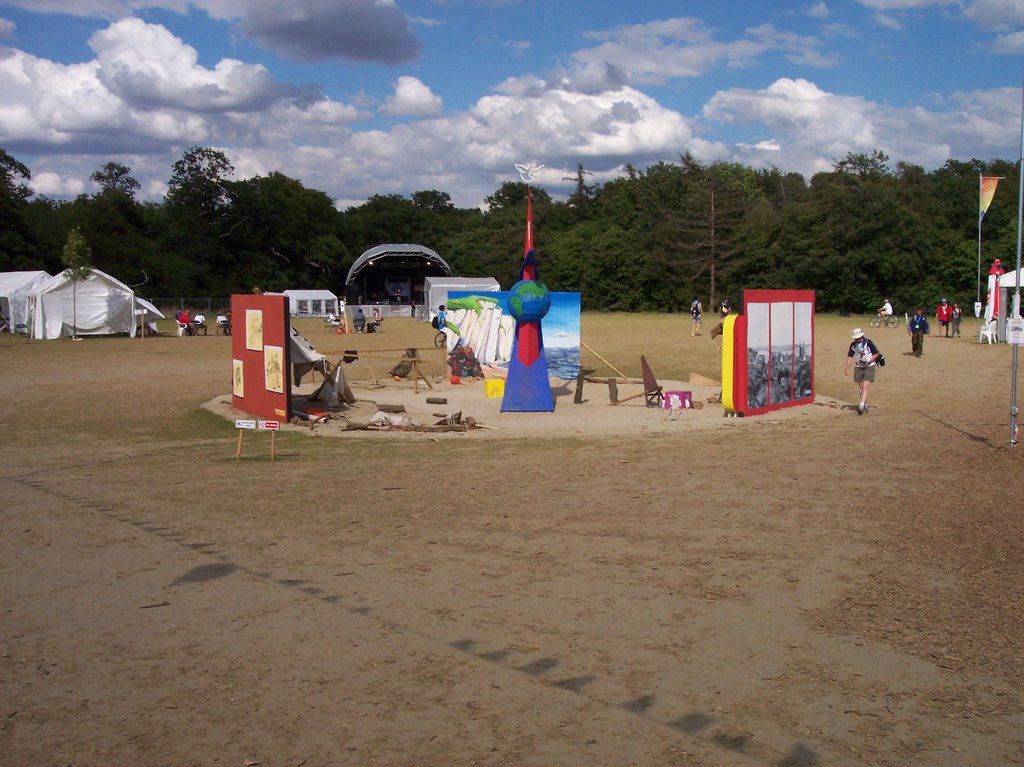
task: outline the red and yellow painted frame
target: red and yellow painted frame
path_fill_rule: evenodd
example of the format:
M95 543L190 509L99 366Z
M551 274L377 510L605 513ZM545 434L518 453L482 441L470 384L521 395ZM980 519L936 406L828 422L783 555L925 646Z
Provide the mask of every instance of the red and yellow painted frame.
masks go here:
M738 314L728 316L724 323L722 352L723 374L722 401L727 412L747 416L814 402L814 333L815 291L789 290L747 290L742 292Z

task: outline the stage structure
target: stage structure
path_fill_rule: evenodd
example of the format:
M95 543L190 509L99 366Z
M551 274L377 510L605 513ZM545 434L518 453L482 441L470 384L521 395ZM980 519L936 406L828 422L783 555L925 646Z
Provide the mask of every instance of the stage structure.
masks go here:
M814 327L815 291L787 290L747 290L742 292L738 314L725 319L722 353L723 380L722 401L727 414L756 415L781 408L814 403Z
M501 408L501 412L550 412L554 410L554 399L551 389L543 340L541 321L550 308L550 295L546 286L539 281L533 241L532 198L529 184L543 165L530 164L515 165L527 187L527 207L526 238L520 280L509 291L509 310L516 321L512 352Z

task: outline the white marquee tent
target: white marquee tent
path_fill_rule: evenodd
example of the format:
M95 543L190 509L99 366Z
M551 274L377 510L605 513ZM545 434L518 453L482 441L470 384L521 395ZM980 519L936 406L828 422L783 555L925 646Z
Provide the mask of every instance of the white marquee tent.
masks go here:
M339 301L336 295L327 290L307 290L289 289L281 293L289 298L289 315L301 317L306 316L320 317L325 316L329 313L339 314Z
M29 326L28 307L29 297L43 284L53 278L46 271L16 271L12 272L0 273L0 331L7 330L13 333L18 325Z
M436 314L438 306L447 302L449 291L500 292L500 286L495 278L441 277L431 277L425 279L424 288L427 310L424 315L428 320Z
M153 318L148 315L163 316L152 304L135 296L134 291L122 282L95 268L89 276L75 283L63 272L42 283L29 298L29 314L32 320L30 330L33 337L39 339L50 339L73 335L76 331L80 335L99 335L125 333L135 336L139 322L138 312L144 309L147 313L147 320Z

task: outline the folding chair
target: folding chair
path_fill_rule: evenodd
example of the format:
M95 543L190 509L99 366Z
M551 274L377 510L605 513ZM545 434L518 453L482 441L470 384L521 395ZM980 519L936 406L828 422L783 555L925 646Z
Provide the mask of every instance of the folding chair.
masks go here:
M650 369L645 357L641 356L643 391L618 400L618 387L614 378L608 378L610 404L616 406L643 396L647 407L660 407L663 400L662 386L659 385Z
M641 356L641 363L645 402L647 407L661 407L663 398L662 386L658 384L646 360L645 356Z

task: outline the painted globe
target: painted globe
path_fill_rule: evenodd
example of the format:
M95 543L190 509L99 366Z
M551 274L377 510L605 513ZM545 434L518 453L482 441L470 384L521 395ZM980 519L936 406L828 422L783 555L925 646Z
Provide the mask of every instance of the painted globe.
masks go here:
M538 281L530 280L524 280L513 285L510 291L508 301L510 313L517 321L532 322L538 322L549 312L551 301L550 292L544 284Z

